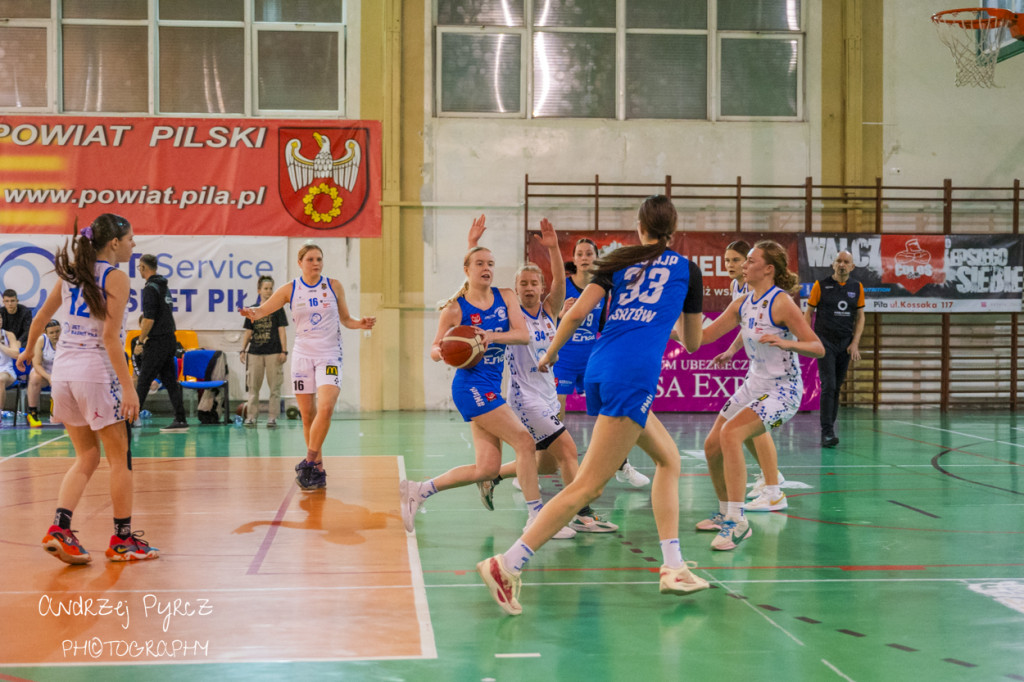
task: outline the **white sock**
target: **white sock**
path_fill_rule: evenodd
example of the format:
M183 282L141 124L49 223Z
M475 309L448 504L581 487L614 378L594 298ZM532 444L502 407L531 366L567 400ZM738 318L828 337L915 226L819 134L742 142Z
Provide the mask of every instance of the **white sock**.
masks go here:
M780 486L776 485L774 486L765 486L764 490L771 500L777 500L780 496Z
M719 513L726 517L728 510L728 503L723 501L719 501Z
M540 499L535 500L528 500L525 502L528 510L528 518L531 519L535 518L543 507L543 505Z
M673 568L678 568L683 565L683 561L680 544L678 537L660 541L660 545L663 557L663 564Z
M519 574L534 554L533 550L523 542L521 537L511 546L507 552L503 554L501 558L506 569L515 574Z
M431 496L439 492L434 483L433 478L420 484L419 494L422 500L426 500Z
M727 519L741 520L744 516L744 502L740 501L738 502L726 502L727 510L725 514Z

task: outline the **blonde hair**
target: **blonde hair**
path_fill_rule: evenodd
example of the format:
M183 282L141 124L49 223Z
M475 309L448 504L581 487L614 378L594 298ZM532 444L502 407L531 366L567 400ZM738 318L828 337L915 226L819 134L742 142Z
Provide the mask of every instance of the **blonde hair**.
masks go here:
M298 260L301 261L306 253L313 249L319 250L322 256L323 254L323 249L319 246L310 240L302 246L298 252Z
M513 278L514 286L517 284L520 277L524 272L534 272L538 274L540 278L542 287L545 285L545 279L544 274L540 266L532 262L527 262L520 267L515 273Z
M438 304L438 309L442 310L454 302L468 292L469 288L469 280L466 278L457 292L447 299ZM489 250L485 247L477 246L470 249L465 255L463 263L464 268L468 267L472 255L480 251Z

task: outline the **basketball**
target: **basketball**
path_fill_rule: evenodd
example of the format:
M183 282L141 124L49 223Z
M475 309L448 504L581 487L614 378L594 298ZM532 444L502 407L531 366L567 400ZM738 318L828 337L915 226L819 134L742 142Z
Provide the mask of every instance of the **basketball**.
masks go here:
M477 329L471 326L462 325L451 328L444 336L440 345L442 358L445 363L458 369L470 368L476 365L484 355L485 349L479 338Z

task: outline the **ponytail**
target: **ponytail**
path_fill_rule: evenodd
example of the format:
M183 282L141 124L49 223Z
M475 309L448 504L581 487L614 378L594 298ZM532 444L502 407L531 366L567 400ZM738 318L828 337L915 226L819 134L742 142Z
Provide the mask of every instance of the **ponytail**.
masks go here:
M595 276L609 274L638 263L644 263L643 267L628 284L631 285L640 279L651 263L661 256L668 247L668 243L675 231L677 223L677 213L670 199L663 195L654 195L645 199L638 210L638 222L647 236L656 239L656 243L650 244L633 245L619 248L596 261L591 271Z
M459 290L447 299L438 303L438 309L443 310L449 305L456 301L467 293L469 289L469 280L465 279ZM472 255L477 252L485 250L490 250L485 247L477 246L470 249L464 257L464 268L468 266Z
M797 275L788 270L788 255L784 248L776 242L771 240L761 240L754 244L754 248L760 250L766 263L774 267L774 276L773 281L774 285L787 292L792 293L797 286L799 279Z
M131 231L131 226L125 218L112 214L102 214L87 227L79 231L76 218L71 239L55 253L55 271L59 278L80 289L91 315L96 318L102 320L106 318L106 301L104 291L96 281L95 268L98 254L111 240L122 238Z

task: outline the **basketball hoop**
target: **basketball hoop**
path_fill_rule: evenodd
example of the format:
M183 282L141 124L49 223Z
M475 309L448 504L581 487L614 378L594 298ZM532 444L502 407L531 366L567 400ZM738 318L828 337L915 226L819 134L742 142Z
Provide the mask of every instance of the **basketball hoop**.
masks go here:
M994 72L1000 50L1011 38L1024 39L1024 14L1017 14L1008 10L996 8L965 8L944 11L932 15L931 19L937 30L940 40L948 47L954 58L957 70L955 85L962 86L995 87Z

